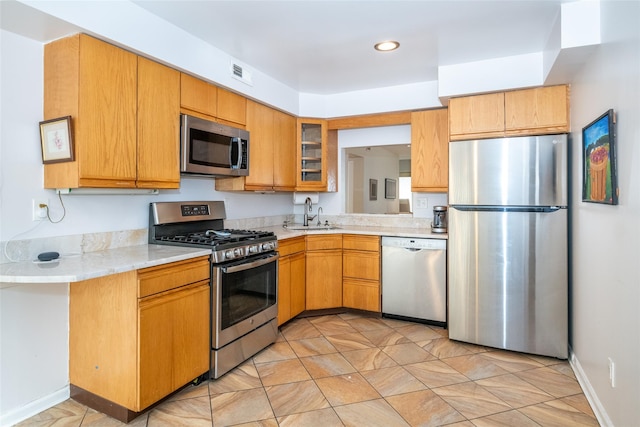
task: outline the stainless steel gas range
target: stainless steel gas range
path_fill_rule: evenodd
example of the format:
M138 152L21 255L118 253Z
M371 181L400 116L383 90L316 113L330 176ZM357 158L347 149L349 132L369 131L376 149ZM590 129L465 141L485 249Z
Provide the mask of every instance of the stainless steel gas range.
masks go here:
M210 379L219 377L275 341L277 336L277 287L278 267L277 238L273 232L224 229L226 215L223 201L196 201L192 202L162 202L150 203L149 243L212 249L211 260L211 355Z

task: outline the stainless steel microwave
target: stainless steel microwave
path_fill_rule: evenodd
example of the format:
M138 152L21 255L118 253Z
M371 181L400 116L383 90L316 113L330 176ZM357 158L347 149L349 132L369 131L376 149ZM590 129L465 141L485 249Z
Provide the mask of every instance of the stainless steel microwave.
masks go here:
M219 176L246 176L249 172L249 131L198 118L193 116L181 114L181 140L180 144L181 156L181 173L186 175Z

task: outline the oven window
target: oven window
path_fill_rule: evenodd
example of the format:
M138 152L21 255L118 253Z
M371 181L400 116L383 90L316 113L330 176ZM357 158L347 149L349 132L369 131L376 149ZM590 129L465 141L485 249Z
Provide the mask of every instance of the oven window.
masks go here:
M243 271L222 274L221 293L222 297L221 306L221 329L223 330L266 309L276 303L277 262L270 263Z

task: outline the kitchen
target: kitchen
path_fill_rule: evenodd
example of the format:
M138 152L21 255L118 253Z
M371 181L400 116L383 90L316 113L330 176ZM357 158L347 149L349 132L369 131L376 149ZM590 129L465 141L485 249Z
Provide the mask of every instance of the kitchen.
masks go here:
M634 362L638 355L638 305L637 282L638 225L637 172L631 166L639 164L638 153L631 148L637 129L628 118L637 116L637 63L637 33L620 23L633 18L636 6L605 2L601 6L603 43L571 80L572 132L578 139L581 127L607 108L615 108L620 114L618 131L621 202L616 208L579 203L580 162L578 150L574 150L572 179L574 219L573 248L572 347L605 411L614 425L627 425L638 418L634 404L638 395L638 372ZM117 246L125 238L119 230L146 229L147 218L143 214L121 215L136 205L135 212L146 212L145 207L154 197L134 195L111 196L89 195L81 199L65 197L69 217L56 227L41 225L31 234L20 235L33 227L29 212L32 197L44 196L55 209L51 212L54 220L62 216L56 197L42 189L42 171L36 123L42 119L42 49L41 44L3 30L2 195L2 240L63 236L76 242L80 233L90 235L104 233L85 243L104 247ZM292 207L290 194L224 194L229 218L243 219L259 202L263 216L302 214L300 207ZM63 330L67 327L64 319L66 284L37 290L52 296L45 305L49 311L33 309L34 326L60 321ZM56 372L50 377L22 384L12 392L16 401L30 402L58 389L56 384L66 384L66 372ZM200 194L211 194L211 182L193 179L185 182L179 191L167 191L167 198L173 200L198 200ZM328 215L341 213L340 193L321 194L319 203ZM265 99L296 112L292 91L284 86L275 101L275 95L265 95ZM65 347L66 335L60 334L39 338L38 346L54 349ZM615 388L609 386L607 357L616 361L618 380ZM155 52L158 47L140 45L126 35L111 36L147 52ZM52 367L65 366L64 351L52 352ZM3 346L3 379L9 366L35 366L27 362L13 361L8 366ZM3 326L11 312L3 303ZM94 30L107 37L117 29ZM4 407L6 393L3 389L3 413L14 406ZM320 112L310 111L305 115L324 116ZM621 51L629 40L636 44ZM3 301L8 301L7 290L3 290ZM26 143L15 143L24 140L24 134L30 135ZM31 349L24 354L38 354L37 350ZM416 95L407 94L408 104ZM330 116L348 115L338 111ZM69 22L81 18L67 16ZM54 320L46 313L55 313ZM617 9L629 7L630 11ZM15 206L25 207L16 211Z

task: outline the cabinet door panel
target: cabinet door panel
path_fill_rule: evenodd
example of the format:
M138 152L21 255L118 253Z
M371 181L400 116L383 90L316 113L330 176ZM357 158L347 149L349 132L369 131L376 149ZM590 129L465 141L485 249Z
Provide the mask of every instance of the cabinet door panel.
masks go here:
M446 192L448 188L448 146L449 140L447 126L448 115L446 109L437 109L412 113L411 132L412 136L411 151L411 183L412 191L419 192Z
M538 88L506 92L505 99L506 130L508 134L560 133L569 131L568 96L568 88L564 85L559 86L543 87Z
M504 104L504 93L495 93L491 94L479 95L466 97L452 98L449 103L449 132L451 140L493 137L503 136L505 127Z
M250 166L249 175L245 177L246 187L256 190L268 190L272 188L273 184L274 157L273 150L273 110L266 106L249 100L247 107L247 129L250 133Z
M380 280L380 258L378 253L370 252L348 250L343 252L343 276L348 277L375 280Z
M331 235L310 235L306 236L306 247L307 251L319 250L328 249L342 249L342 234L333 234Z
M306 307L306 257L304 252L300 252L290 257L291 261L290 270L291 296L290 316L292 318L305 311Z
M246 124L246 114L247 100L242 96L218 87L217 90L217 117L223 120L232 122L243 125Z
M353 308L361 310L380 312L380 289L379 282L347 278L345 278L343 284L343 307Z
M343 235L343 249L349 249L366 251L379 252L380 248L380 240L379 236L355 235Z
M217 115L217 87L202 80L196 78L187 74L181 73L181 95L180 102L181 108L202 114L209 116L209 120Z
M274 110L273 143L273 186L275 191L294 191L296 183L296 118L287 114Z
M291 273L290 269L291 265L291 256L281 256L278 261L278 325L279 326L283 324L291 318Z
M307 252L306 257L306 310L342 307L342 250L325 250L323 251Z
M138 61L138 106L137 110L138 126L138 139L137 186L144 188L179 188L180 180L179 162L180 100L180 73L170 68L139 56Z

